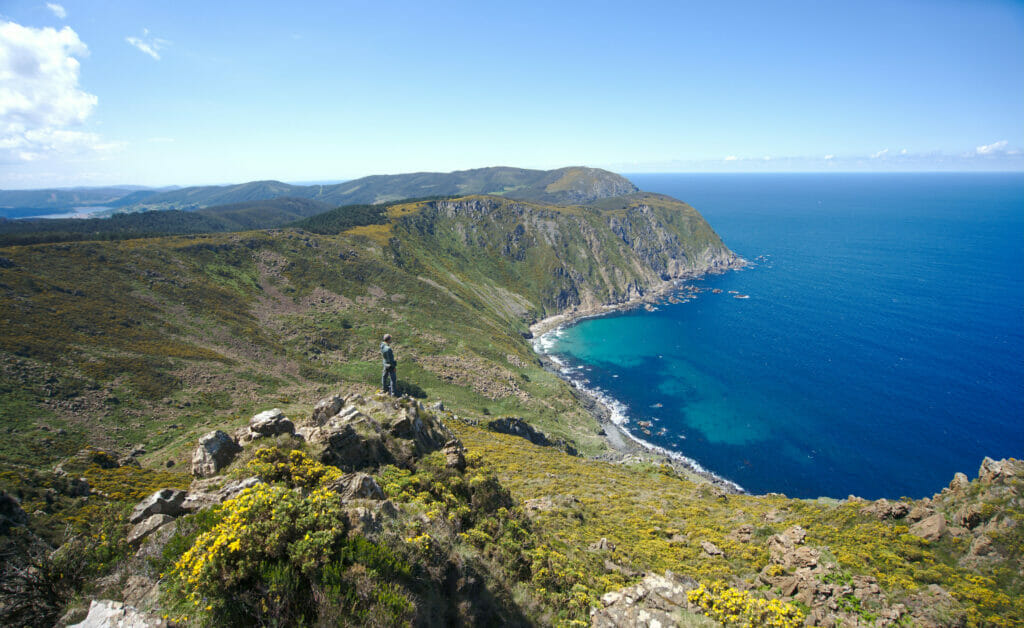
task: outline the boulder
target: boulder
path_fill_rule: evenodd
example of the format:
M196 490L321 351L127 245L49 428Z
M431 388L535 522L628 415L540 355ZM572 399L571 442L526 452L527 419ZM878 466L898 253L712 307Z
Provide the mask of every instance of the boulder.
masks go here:
M263 437L270 437L282 434L293 434L295 430L294 424L285 416L282 410L276 408L262 412L255 415L249 421L248 427L254 436Z
M744 543L750 542L755 528L749 524L745 524L729 533L728 537L739 542Z
M587 548L591 551L613 551L615 547L614 543L609 542L606 538L602 537L602 538L595 542L590 544Z
M712 556L724 556L724 552L711 542L707 541L701 541L700 545L705 554Z
M489 429L496 432L520 437L525 439L536 445L543 446L552 446L553 444L546 435L534 428L522 419L514 417L506 417L490 421L486 426Z
M130 524L137 524L154 515L163 514L174 518L182 513L182 505L186 496L185 491L174 489L167 488L157 491L137 504L128 518Z
M209 477L216 474L223 468L227 466L242 449L229 435L222 431L216 430L208 433L199 439L198 446L193 455L192 462L192 474L198 477Z
M591 610L591 626L601 628L618 628L638 626L660 626L667 627L680 625L677 618L680 612L687 608L687 592L699 586L693 579L667 572L664 576L657 574L650 574L635 585L607 593L601 599L602 607Z
M982 505L978 503L971 503L963 507L956 512L953 517L953 522L959 526L969 529L973 529L979 525L983 519L983 514Z
M946 523L944 515L940 513L936 513L916 523L909 528L909 533L929 541L936 541L940 539L946 531Z
M446 461L446 467L455 469L459 471L464 471L467 465L464 452L464 448L459 440L452 440L445 444L443 451Z
M968 477L963 472L957 472L949 485L950 492L959 493L967 489L970 483Z
M344 405L344 401L342 397L336 395L319 400L313 410L311 420L312 424L317 425L324 425L330 419L338 414Z
M389 519L394 519L398 514L398 510L390 500L386 500L369 507L360 506L348 509L346 513L349 530L353 533L367 537L371 537L381 531L383 522Z
M127 542L131 545L140 542L166 524L174 521L174 517L166 514L155 514L143 520L132 528L127 537Z
M67 628L165 628L168 624L165 620L157 616L144 613L133 607L120 602L109 600L93 600L90 605L89 612L85 620Z
M264 482L257 477L253 476L244 479L233 481L219 488L214 488L212 480L195 480L182 504L182 510L191 513L219 504L236 497L245 490Z
M382 489L373 477L365 473L358 472L347 474L327 485L328 489L340 495L344 501L350 501L356 499L384 500L386 497Z
M906 516L910 512L910 507L905 502L891 502L883 498L861 509L860 513L865 515L874 516L880 520L889 519L898 519Z
M0 534L7 534L10 528L16 526L25 526L28 522L28 515L22 508L19 501L14 496L9 494L5 491L0 490Z
M321 462L332 465L349 472L374 468L389 464L410 468L415 460L428 453L441 449L456 438L432 413L423 411L418 402L405 398L386 402L362 399L352 394L346 401L350 404L323 425L305 426L298 431L313 446Z

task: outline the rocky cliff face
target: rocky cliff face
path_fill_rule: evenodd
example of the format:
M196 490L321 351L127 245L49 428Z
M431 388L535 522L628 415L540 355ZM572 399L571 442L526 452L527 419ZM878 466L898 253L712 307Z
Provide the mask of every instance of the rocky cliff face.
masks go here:
M395 226L402 240L425 252L443 252L448 259L464 259L467 264L451 269L460 281L466 279L510 289L523 300L541 305L544 315L573 308L621 302L640 296L661 282L727 269L741 263L695 210L678 201L654 195L634 194L617 198L619 206L613 209L590 207L560 207L514 201L493 197L474 197L425 203L417 214L401 218Z

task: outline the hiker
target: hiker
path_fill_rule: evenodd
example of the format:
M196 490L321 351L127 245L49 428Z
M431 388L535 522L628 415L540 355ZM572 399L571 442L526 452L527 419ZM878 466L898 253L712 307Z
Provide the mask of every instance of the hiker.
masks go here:
M389 334L384 334L380 349L383 361L383 368L381 384L382 392L390 394L397 397L396 369L397 363L392 349L390 345L393 337Z

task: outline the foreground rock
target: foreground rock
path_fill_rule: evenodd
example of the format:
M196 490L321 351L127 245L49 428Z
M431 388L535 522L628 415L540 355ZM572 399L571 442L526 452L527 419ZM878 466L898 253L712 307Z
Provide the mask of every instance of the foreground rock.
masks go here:
M127 521L132 524L137 524L154 515L161 514L176 517L182 513L182 505L186 497L186 493L180 490L165 488L154 493L135 506Z
M198 477L209 477L214 475L229 464L242 449L234 439L223 431L216 430L206 434L199 439L199 444L193 455L192 462L192 474Z
M664 576L653 574L647 576L637 584L620 590L607 593L601 598L602 607L591 610L591 625L595 628L630 628L638 626L660 626L666 628L683 625L680 618L688 606L687 592L697 587L697 582L691 578L667 572Z
M329 398L318 403L310 423L298 429L297 433L309 442L320 461L349 472L373 469L389 464L410 467L415 459L457 440L444 424L413 399L405 398L396 400L366 399L359 395L349 395L342 406L334 416L324 418L325 414L338 405L334 398Z
M572 444L562 439L551 440L542 432L532 426L522 419L514 417L505 417L491 421L486 425L491 431L521 437L538 446L552 446L561 449L570 455L577 456L578 452Z
M120 602L108 600L93 600L90 605L89 612L86 619L79 623L68 627L73 628L164 628L168 625L165 619L144 613L133 607Z

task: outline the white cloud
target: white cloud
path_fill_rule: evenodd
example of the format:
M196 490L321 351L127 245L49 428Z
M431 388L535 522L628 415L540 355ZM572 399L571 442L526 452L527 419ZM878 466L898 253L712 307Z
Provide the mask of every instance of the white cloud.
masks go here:
M885 149L881 150L871 155L872 160L873 159L878 159L883 157L888 154L889 150L888 148Z
M908 154L908 150L904 148L905 149L901 149L900 154L901 155L906 155Z
M152 137L148 138L148 142L155 143L171 143L175 142L175 138L156 136L158 137Z
M0 21L0 161L11 162L33 161L49 156L85 153L112 148L113 144L104 144L96 133L73 130L90 116L98 101L96 96L82 90L78 83L80 65L77 57L88 56L88 49L71 27L61 29L25 27L13 22Z
M724 161L735 161L738 159L737 156L733 155L729 155L724 158Z
M829 154L824 156L824 160L829 161L833 160L835 158L834 154Z
M1002 153L1008 144L1008 140L1002 140L986 145L978 146L976 149L976 154L981 155L986 155Z
M763 157L764 162L765 161L769 161L772 160L772 157L767 155Z
M66 19L67 13L65 9L62 5L54 3L47 3L46 5L49 10L53 12L54 15L60 19Z
M159 50L167 46L170 42L159 38L151 37L148 29L143 29L142 37L129 36L125 38L126 42L156 60L160 60Z

